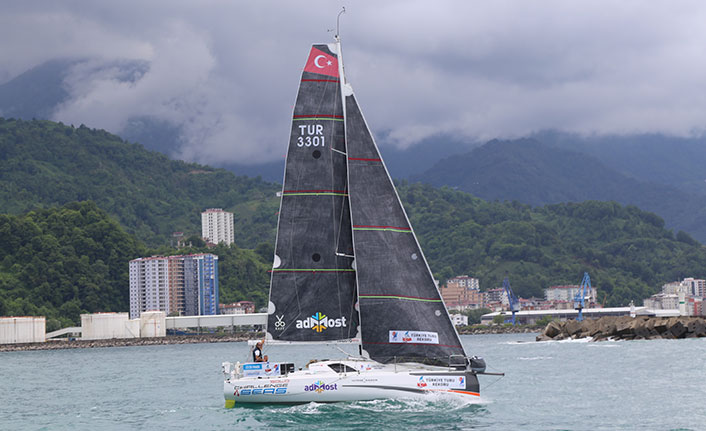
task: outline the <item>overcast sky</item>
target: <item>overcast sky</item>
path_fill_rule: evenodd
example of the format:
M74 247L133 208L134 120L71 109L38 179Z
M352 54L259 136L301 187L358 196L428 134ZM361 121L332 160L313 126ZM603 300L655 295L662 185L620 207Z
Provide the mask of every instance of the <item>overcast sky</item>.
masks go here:
M96 63L133 58L149 62L149 69L136 83L124 83L110 70L92 74L78 67L65 83L73 98L54 113L55 120L120 132L129 116L150 115L183 128L185 144L176 151L185 159L213 164L225 161L262 162L280 159L286 150L292 108L300 75L312 43L331 41L338 11L345 4L347 12L340 18L345 69L373 132L386 137L380 144L406 147L440 133L471 141L519 137L548 128L588 134L620 134L654 132L683 136L701 135L706 125L706 1L496 1L313 1L125 0L109 2L49 0L5 3L0 20L0 83L50 59L69 57L92 58Z

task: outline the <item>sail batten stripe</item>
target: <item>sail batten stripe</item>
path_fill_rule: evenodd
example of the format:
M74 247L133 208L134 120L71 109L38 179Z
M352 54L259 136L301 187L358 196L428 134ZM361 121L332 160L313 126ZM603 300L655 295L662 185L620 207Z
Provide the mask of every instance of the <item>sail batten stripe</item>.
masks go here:
M387 231L405 233L412 233L411 229L407 228L395 227L376 227L372 226L368 227L358 226L354 226L352 230L361 231Z
M428 298L414 297L410 296L392 295L359 295L359 298L364 299L393 299L406 300L426 302L433 302L438 303L443 301L440 299Z
M316 120L324 120L337 121L344 122L344 117L340 115L318 114L308 114L304 115L293 115L293 121Z
M411 228L400 226L378 226L370 225L358 224L354 224L353 227L363 229L369 228L372 229L391 229L408 230L412 230Z
M327 82L338 83L341 81L337 79L303 79L300 81L305 82Z
M322 193L326 192L331 193L339 193L344 194L347 192L344 190L334 190L322 189L320 190L284 190L283 193Z
M381 162L383 161L379 158L365 158L349 157L348 160L363 161L377 162Z
M296 193L284 193L283 196L348 196L348 194L346 193L323 192L308 192L298 193L294 192Z

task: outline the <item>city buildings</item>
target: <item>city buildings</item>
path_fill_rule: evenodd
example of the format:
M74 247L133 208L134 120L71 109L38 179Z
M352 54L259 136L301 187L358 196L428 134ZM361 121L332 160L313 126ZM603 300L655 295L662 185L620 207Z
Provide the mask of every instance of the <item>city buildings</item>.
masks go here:
M573 302L581 287L577 285L564 285L560 286L552 286L545 289L545 299L550 302L557 301ZM585 294L585 299L586 303L597 303L597 298L596 289L593 287L587 287Z
M703 300L706 293L706 280L690 278L686 278L681 281L670 282L663 285L661 292L644 299L643 304L648 308L655 310L678 310L680 315L697 316L704 316Z
M147 311L163 311L168 315L213 315L218 314L218 256L211 254L195 254L197 255L155 256L135 259L129 262L130 302L130 319L140 318L141 313Z
M458 309L471 309L480 308L482 304L482 299L479 287L479 282L477 278L473 278L466 275L462 275L449 279L445 285L440 288L441 295L447 307Z
M235 303L227 304L219 304L219 314L249 314L255 312L255 304L250 301L240 301Z
M500 308L509 306L509 301L507 297L507 293L504 288L494 288L482 293L483 297L483 306L487 308Z
M224 243L229 245L234 243L233 213L227 212L219 208L211 208L201 213L202 227L202 237L208 244L215 244Z

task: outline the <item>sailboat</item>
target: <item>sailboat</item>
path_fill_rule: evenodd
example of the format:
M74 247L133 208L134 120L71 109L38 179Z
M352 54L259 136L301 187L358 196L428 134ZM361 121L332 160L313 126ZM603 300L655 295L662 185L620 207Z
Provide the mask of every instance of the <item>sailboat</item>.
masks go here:
M281 362L223 363L225 407L232 407L237 403L287 403L330 402L411 397L440 392L473 398L481 397L477 374L486 374L484 359L466 355L384 162L361 111L351 85L345 79L340 40L336 37L335 43L312 45L302 73L292 121L280 207L275 252L271 276L266 343L353 343L358 345L358 356L314 362L297 371L292 363Z

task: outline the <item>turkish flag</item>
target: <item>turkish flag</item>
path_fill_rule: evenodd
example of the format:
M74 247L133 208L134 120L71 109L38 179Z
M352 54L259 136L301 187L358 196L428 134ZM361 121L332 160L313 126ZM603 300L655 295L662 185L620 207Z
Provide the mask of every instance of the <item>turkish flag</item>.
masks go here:
M305 67L303 71L335 77L339 77L339 72L338 61L336 56L326 53L314 47L312 47L310 54Z

